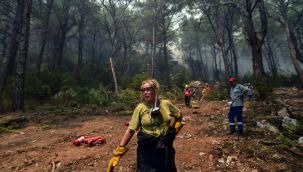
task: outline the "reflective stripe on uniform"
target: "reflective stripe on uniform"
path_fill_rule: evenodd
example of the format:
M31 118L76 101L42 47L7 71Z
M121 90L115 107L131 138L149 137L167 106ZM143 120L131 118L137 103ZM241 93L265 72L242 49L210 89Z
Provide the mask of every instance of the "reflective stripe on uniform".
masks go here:
M235 123L229 123L229 125L235 125Z
M243 125L243 122L237 122L238 125Z

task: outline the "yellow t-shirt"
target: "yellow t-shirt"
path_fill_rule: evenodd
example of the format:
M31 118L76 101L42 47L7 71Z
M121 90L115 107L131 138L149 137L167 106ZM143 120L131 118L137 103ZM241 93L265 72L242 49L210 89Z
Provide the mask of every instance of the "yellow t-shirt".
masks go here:
M143 103L138 104L134 111L128 128L135 131L139 129L143 132L157 137L166 135L172 119L175 118L179 118L181 117L180 110L169 101L167 100L160 100L160 104L159 106L161 114L151 116L150 113L150 108Z

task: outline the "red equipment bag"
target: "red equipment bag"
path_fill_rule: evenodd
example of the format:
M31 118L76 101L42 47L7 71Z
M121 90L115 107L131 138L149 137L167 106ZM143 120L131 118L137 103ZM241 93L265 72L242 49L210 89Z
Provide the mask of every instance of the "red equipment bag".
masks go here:
M88 145L88 146L92 146L102 144L106 142L105 138L103 138L99 136L95 136L93 137L85 138L84 141L84 143Z

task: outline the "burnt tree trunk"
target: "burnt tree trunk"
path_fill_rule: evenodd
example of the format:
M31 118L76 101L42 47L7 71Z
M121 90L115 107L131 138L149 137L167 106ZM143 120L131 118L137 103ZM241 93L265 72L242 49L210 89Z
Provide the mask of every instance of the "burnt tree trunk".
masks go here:
M253 58L252 60L253 64L253 70L254 76L257 81L262 81L267 78L266 77L262 58L262 47L267 31L267 21L266 10L264 4L264 0L260 0L255 4L258 9L259 9L260 21L261 28L259 32L256 32L252 16L255 6L252 6L252 1L250 0L243 0L244 10L244 30L246 34L248 43L251 48L251 50Z
M166 31L163 31L163 48L164 58L166 69L165 68L166 73L165 78L166 76L167 85L169 89L171 88L170 77L169 63L167 48L167 38Z
M273 51L272 50L271 44L271 40L269 36L268 36L265 42L264 47L265 45L265 51L266 53L265 57L267 61L268 66L271 72L273 78L276 78L278 75L277 66Z
M38 72L41 72L41 65L43 61L43 57L45 46L47 42L47 36L49 28L49 21L54 0L48 0L47 3L47 10L45 18L43 25L43 30L41 38L41 45L39 53L38 62L37 66Z
M61 28L63 29L59 29L55 37L54 43L53 58L53 64L52 68L53 70L59 67L61 67L62 61L63 52L66 36L67 31L66 28Z
M13 108L12 106L13 111L20 110L24 111L24 89L25 81L26 63L28 52L29 33L30 29L30 18L31 14L32 0L23 0L23 1L25 8L22 16L23 20L23 24L20 37L20 44L18 50L18 54L16 66L16 78L15 93L13 103Z
M294 44L291 34L291 32L288 21L288 18L285 18L284 23L284 29L287 36L288 46L288 47L290 51L290 56L296 72L299 78L300 84L303 89L303 72L298 62L297 54L297 50ZM286 15L285 17L287 17Z
M282 25L285 32L288 44L288 47L290 51L290 56L296 72L298 76L300 83L300 85L303 89L303 72L300 67L299 60L300 53L298 50L296 41L294 33L294 27L291 26L289 22L288 13L288 4L283 1L279 1L278 6L279 4L279 11L281 16L280 16L282 20L278 20L281 24Z
M118 92L118 86L116 76L116 74L113 61L111 56L109 59L110 60L110 64L112 72L114 85L114 90L117 95Z
M78 58L77 73L79 74L81 72L83 65L83 37L84 33L83 35L84 23L84 16L81 6L80 8L80 18L78 32Z
M14 72L15 66L15 61L19 43L19 38L22 26L22 17L24 9L23 0L18 0L17 3L14 21L13 24L13 26L11 34L11 38L8 49L7 60L6 68L3 79L2 84L2 89L6 84L8 76L12 74Z
M213 58L214 62L213 61L214 67L214 77L216 80L220 80L219 73L219 71L217 59L217 55L215 45L212 45L211 48L212 52L211 50Z

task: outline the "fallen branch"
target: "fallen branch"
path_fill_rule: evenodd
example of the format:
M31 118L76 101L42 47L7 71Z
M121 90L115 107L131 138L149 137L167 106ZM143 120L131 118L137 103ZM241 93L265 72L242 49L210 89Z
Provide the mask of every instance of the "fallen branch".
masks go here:
M286 149L288 151L298 156L303 158L303 153L300 152L297 148L293 147Z
M274 142L264 141L260 141L261 144L268 145L278 145L283 143L280 142Z
M56 166L55 161L52 161L51 165L52 163L52 172L56 172L55 171Z

